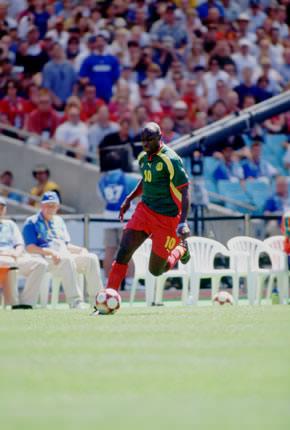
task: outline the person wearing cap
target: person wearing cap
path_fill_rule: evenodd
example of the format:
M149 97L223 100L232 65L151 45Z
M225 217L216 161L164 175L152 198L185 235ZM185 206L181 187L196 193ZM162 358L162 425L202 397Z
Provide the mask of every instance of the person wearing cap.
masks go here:
M48 271L53 275L61 278L67 301L70 307L80 309L84 308L83 297L78 280L78 272L83 273L85 277L90 303L94 305L96 292L102 288L102 284L100 270L99 261L96 255L90 253L84 248L71 244L69 235L63 218L57 215L60 204L57 194L53 192L47 192L42 196L40 211L36 214L26 219L23 229L23 234L27 252L34 255L39 255L43 256L48 265Z
M141 133L141 138L143 149L138 158L139 165L142 177L133 191L126 197L121 206L119 216L122 222L125 214L130 208L131 203L137 196L142 196L132 216L124 229L119 249L108 278L107 288L119 289L128 269L128 264L135 250L149 237L152 241L152 249L149 262L149 271L154 276L158 276L175 266L179 259L184 265L189 261L190 255L186 239L189 235L190 231L186 221L189 202L188 197L188 177L184 169L182 161L176 153L162 142L161 130L157 123L150 122L145 125Z
M91 42L93 43L93 51L82 63L79 73L80 80L83 85L89 82L95 86L96 88L97 97L102 98L107 103L109 102L112 96L112 90L120 75L120 70L118 58L110 54L106 53L107 37L106 32L98 32L97 34Z
M258 68L258 64L256 59L252 54L251 56L250 50L252 45L250 41L245 38L243 38L239 40L238 44L239 48L239 52L233 53L232 58L237 68L238 74L241 80L242 76L242 70L246 67L252 68L253 71Z
M47 268L47 263L39 257L27 254L24 250L24 241L18 227L15 222L5 217L7 205L6 200L0 196L0 267L3 273L6 269L11 276L6 277L5 282L4 294L5 304L12 306L12 309L31 309L37 302L41 285ZM20 275L26 277L26 281L24 289L20 295L18 292L16 273L16 268Z
M61 201L60 186L55 182L50 180L50 171L46 165L38 165L33 169L32 174L33 176L37 182L37 184L30 190L30 194L33 196L41 198L45 192L51 191L55 192L58 196L58 197ZM32 205L36 205L36 203L33 199L30 203Z

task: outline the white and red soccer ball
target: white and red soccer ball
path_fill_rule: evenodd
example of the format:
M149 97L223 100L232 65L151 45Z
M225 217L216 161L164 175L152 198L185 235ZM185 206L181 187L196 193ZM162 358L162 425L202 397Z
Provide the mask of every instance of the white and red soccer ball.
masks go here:
M226 291L219 291L218 293L214 295L213 299L213 303L216 304L223 305L227 304L232 305L234 304L234 300L232 295Z
M96 300L96 306L95 304L97 311L101 314L112 314L116 312L120 307L121 303L121 297L119 293L115 290L111 288L106 288L108 289L103 289L97 293Z

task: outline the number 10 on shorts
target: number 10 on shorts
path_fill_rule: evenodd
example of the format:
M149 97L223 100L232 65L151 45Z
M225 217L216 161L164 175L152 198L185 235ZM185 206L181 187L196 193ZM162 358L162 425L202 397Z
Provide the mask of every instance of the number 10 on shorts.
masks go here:
M167 250L171 250L175 247L176 241L177 240L173 237L169 236L166 237L165 245L164 245Z

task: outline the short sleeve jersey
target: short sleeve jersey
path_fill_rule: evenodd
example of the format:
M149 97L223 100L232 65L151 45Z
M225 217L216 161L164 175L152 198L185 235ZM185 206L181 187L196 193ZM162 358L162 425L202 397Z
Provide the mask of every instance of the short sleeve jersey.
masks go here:
M11 220L0 220L0 250L16 248L15 247L19 245L24 245L24 242L21 234L17 225Z
M182 195L180 190L184 187L188 185L188 177L183 165L182 161L178 155L170 148L163 144L156 154L150 155L143 151L138 157L138 161L143 180L143 188L142 201L152 210L160 214L175 217L181 212L181 205Z
M25 223L23 229L23 235L26 246L33 244L42 248L51 247L55 239L66 243L70 243L70 237L65 224L64 220L59 216L55 215L51 221L47 221L43 218L41 211L39 213L33 216L28 218Z

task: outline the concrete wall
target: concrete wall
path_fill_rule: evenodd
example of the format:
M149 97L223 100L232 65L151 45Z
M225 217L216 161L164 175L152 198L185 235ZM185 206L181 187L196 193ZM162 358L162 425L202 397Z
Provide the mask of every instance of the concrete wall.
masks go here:
M4 170L11 170L15 177L14 187L28 192L34 184L34 179L31 173L36 164L46 164L51 172L51 179L59 184L62 192L63 203L73 207L80 213L97 213L103 211L103 203L101 198L96 193L96 185L99 178L99 170L96 166L81 162L77 160L36 147L2 135L0 138L0 173Z

